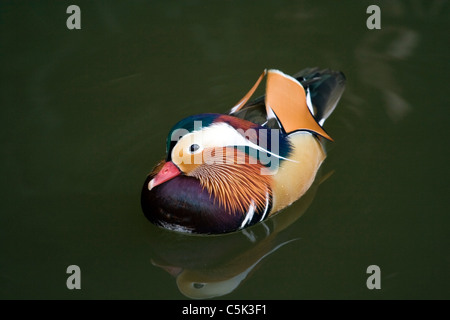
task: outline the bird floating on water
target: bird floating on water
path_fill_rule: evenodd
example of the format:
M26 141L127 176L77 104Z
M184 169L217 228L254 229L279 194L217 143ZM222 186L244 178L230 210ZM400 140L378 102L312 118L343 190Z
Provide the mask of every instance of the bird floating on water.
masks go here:
M188 117L178 122L169 133L166 146L166 158L156 165L145 181L141 195L141 206L146 217L153 223L164 228L181 232L203 234L215 234L231 232L243 229L266 219L288 206L301 197L310 187L320 166L326 157L323 142L332 139L323 128L323 124L335 108L345 88L345 76L338 71L307 68L292 76L275 69L265 70L251 89L227 114L205 113ZM266 80L265 95L250 101L264 77Z

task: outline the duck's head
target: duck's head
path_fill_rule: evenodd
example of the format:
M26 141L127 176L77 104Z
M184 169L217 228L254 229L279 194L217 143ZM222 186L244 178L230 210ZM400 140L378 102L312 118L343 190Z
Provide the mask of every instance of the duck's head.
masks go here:
M147 218L153 222L166 228L197 233L217 233L233 231L253 224L264 219L270 210L272 195L271 183L272 178L271 173L276 170L279 157L272 157L272 163L261 161L263 156L270 155L272 145L271 132L264 129L264 137L260 126L254 123L228 115L216 114L202 114L183 119L172 128L167 139L167 157L150 173L142 192L142 205ZM277 137L277 154L287 154L289 150L289 143ZM261 146L263 137L265 147ZM283 151L279 152L280 145Z

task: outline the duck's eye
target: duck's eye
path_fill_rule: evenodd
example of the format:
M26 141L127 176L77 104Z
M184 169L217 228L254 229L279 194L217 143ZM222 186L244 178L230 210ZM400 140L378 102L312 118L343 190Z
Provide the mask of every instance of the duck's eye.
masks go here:
M200 289L204 287L206 285L203 283L194 283L192 284L195 289Z
M192 153L196 152L200 147L198 144L193 144L189 147L189 151Z

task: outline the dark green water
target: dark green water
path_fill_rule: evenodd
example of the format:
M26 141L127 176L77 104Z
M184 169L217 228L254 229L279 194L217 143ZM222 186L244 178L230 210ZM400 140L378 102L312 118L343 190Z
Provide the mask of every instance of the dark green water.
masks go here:
M448 103L450 2L436 1L375 1L381 7L381 30L366 28L368 1L218 1L166 2L128 1L119 2L67 1L37 2L2 1L0 7L0 112L1 116L0 299L179 299L211 295L232 299L450 299L448 123L450 113ZM188 115L206 112L227 112L249 89L264 68L276 68L291 74L310 66L342 70L348 78L347 88L337 109L324 126L336 142L328 144L328 157L321 169L321 183L314 186L306 197L266 223L238 234L221 237L185 237L156 228L145 219L140 208L140 189L149 170L164 155L166 135L174 123ZM81 9L81 30L66 29L66 7L76 3ZM81 290L68 290L66 284L68 265L81 267ZM381 270L381 290L368 290L366 268L377 264Z

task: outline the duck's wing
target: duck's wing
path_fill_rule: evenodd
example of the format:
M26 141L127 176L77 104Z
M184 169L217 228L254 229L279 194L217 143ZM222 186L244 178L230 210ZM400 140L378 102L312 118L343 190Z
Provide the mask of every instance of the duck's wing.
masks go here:
M254 85L246 95L230 110L229 114L236 117L261 125L263 125L269 128L281 128L276 121L271 121L270 126L268 123L268 118L267 109L265 103L265 95L259 97L253 100L249 101L257 89L262 80L266 76L267 70L264 70Z
M278 129L282 128L281 124L278 121L276 117L269 118L268 115L266 106L265 101L265 95L257 98L251 101L246 103L242 108L235 112L229 114L236 117L247 120L270 129Z
M230 111L231 115L271 128L281 128L288 134L299 130L311 131L328 139L332 140L321 126L334 109L344 89L345 83L345 78L342 73L328 70L320 70L316 68L303 69L293 77L276 70L265 70L253 87ZM266 74L266 94L254 100L249 101Z

